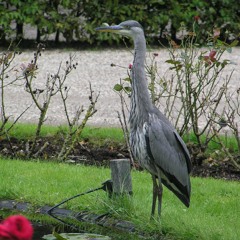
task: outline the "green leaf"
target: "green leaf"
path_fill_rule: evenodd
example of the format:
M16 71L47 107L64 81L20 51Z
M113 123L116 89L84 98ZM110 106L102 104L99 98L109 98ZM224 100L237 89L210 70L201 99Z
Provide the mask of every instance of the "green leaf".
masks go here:
M229 64L229 60L223 60L223 62L221 64L222 68L223 68L227 65Z
M182 63L180 61L169 59L171 60L167 60L164 62L169 63L175 65Z
M123 81L130 82L131 82L131 79L128 77L127 77L123 79Z
M61 236L61 235L54 231L53 234L54 237L55 235L56 239L57 240L66 240L68 239Z
M120 91L124 88L123 87L121 84L117 84L114 86L114 90L119 92Z
M132 92L131 91L131 87L124 87L124 90L128 93Z
M234 40L230 45L230 47L236 47L238 45L239 41L238 40Z

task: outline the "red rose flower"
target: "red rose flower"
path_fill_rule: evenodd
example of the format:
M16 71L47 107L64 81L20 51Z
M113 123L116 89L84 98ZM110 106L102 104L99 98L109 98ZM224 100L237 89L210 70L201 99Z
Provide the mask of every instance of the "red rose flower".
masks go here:
M33 228L31 224L28 219L27 220L24 216L18 215L14 215L16 216L11 216L5 219L0 225L0 239L13 240L31 240L33 235Z
M215 50L211 50L208 56L203 56L203 58L210 66L211 63L216 61L216 60L215 56L217 52Z
M213 60L214 59L216 58L214 58L217 52L214 50L212 50L209 54L209 58Z

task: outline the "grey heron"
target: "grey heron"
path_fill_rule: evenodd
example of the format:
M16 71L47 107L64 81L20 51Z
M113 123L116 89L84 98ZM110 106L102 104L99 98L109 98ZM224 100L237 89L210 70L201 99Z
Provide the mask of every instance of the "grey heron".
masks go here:
M132 87L130 113L129 117L130 133L130 144L133 155L140 165L148 171L152 175L153 187L153 197L152 202L151 217L153 217L155 211L157 198L158 200L158 211L159 217L161 212L163 184L170 190L189 208L190 202L190 197L191 187L189 174L191 170L191 164L190 155L184 142L167 118L152 103L148 89L145 68L146 42L142 26L137 21L131 20L122 22L118 25L110 26L106 26L96 28L97 31L115 33L132 38L134 43L134 59L131 72Z

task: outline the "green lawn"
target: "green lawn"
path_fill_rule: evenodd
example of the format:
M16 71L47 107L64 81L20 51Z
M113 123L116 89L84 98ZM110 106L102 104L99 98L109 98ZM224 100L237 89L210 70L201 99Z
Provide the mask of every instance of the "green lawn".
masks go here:
M132 221L139 229L155 236L163 234L169 239L192 239L216 240L223 239L230 240L239 239L240 233L240 183L238 182L210 179L192 178L192 195L190 208L188 209L170 192L166 189L164 189L163 203L161 221L149 221L152 195L151 194L151 177L147 172L132 171L133 189L133 197L120 200L110 200L105 192L101 191L87 195L69 202L63 207L75 210L90 210L97 213L102 213L111 211L114 217ZM101 186L101 183L110 178L110 171L106 168L102 168L54 163L5 159L0 159L0 199L13 199L30 202L37 205L54 205L67 198L79 193Z
M83 131L82 134L82 138L97 138L99 139L110 138L114 140L124 140L123 134L121 128L116 128L110 127L112 128L104 127L99 127L85 126ZM26 139L34 137L36 131L37 125L33 123L34 124L28 123L29 124L23 123L18 123L14 125L14 126L10 131L9 135L16 138L21 139ZM67 130L67 126L65 125L56 126L52 125L43 125L42 129L41 130L41 135L42 137L49 136L53 136L59 133L65 133ZM10 123L6 125L6 128L10 127Z

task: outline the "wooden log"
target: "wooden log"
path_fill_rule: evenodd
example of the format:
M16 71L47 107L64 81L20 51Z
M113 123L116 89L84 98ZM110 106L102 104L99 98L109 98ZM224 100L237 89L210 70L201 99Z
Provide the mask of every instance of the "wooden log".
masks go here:
M128 159L115 159L110 161L111 175L111 177L113 185L113 193L118 195L125 194L132 194L132 184L131 175L130 160Z

